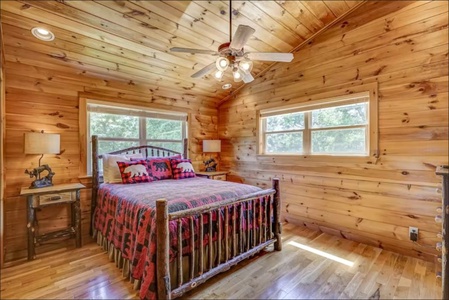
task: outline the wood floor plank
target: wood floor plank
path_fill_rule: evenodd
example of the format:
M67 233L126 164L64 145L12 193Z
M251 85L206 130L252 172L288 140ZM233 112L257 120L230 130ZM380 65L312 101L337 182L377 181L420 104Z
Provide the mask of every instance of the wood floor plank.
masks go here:
M384 250L304 227L284 224L282 238L284 248L281 252L273 251L273 247L245 261L228 271L213 278L201 286L185 294L183 298L202 299L339 299L365 299L378 296L382 299L404 298L413 299L430 299L441 298L441 280L435 277L435 264ZM80 248L72 248L39 254L36 260L30 262L24 261L11 263L1 271L0 288L1 299L138 299L138 292L133 289L133 285L124 278L121 272L98 245L90 243ZM338 258L347 260L352 266L338 262Z

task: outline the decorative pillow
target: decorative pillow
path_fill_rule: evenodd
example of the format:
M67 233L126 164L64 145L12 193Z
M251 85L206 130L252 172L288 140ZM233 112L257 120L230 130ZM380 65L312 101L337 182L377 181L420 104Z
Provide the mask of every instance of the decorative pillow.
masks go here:
M117 155L103 154L103 178L105 183L122 183L122 178L117 163L119 161L130 161L131 158L138 158L142 159L142 153L137 154L121 155Z
M144 159L139 161L129 161L122 162L118 161L117 164L120 171L121 177L122 179L122 183L127 184L146 182L151 182L152 180L151 174L147 167L147 163Z
M170 164L170 159L166 158L153 158L148 161L148 167L151 171L153 180L160 180L169 179L173 178L171 165Z
M180 179L196 177L195 172L194 170L190 159L171 159L171 164L173 171L173 178L176 179Z

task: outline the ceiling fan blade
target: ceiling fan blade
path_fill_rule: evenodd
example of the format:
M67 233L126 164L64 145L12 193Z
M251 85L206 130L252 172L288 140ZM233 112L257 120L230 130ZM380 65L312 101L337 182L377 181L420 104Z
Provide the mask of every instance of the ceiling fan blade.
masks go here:
M174 47L169 49L172 52L181 52L195 54L203 54L218 55L218 53L217 51L202 49L180 48L182 47Z
M205 75L214 69L216 69L216 64L215 62L211 63L211 64L206 66L190 76L193 78L198 78L203 76L204 75Z
M252 82L254 79L254 78L250 72L246 72L246 74L245 72L242 78L243 82L246 83Z
M294 57L292 53L277 53L259 52L255 52L253 53L246 53L247 57L251 60L258 61L267 61L286 62L290 62L292 61Z
M239 25L237 29L229 47L230 48L238 51L242 49L247 42L251 36L255 31L256 30L251 27L246 25Z

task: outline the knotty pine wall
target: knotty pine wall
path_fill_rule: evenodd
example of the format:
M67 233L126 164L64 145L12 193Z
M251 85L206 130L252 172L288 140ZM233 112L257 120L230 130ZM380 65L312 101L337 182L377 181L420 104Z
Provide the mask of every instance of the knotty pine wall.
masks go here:
M190 156L196 169L204 168L201 141L205 139L217 139L217 110L214 104L193 98L185 101L180 94L178 99L174 98L154 97L148 89L137 84L130 84L110 79L88 77L78 70L64 66L55 59L55 64L48 68L41 67L38 61L33 61L32 56L25 59L15 54L14 49L9 46L6 57L6 131L5 154L6 179L5 200L5 260L10 261L26 257L26 198L19 197L20 187L29 186L31 180L23 171L37 166L39 156L23 155L23 136L24 132L44 130L49 133L61 133L61 155L45 155L42 162L48 164L56 174L53 179L55 184L71 182L80 182L89 187L81 191L82 225L82 236L83 244L91 240L88 235L90 219L91 179L80 172L84 151L80 148L79 127L85 126L79 123L79 96L99 100L171 110L189 112L189 122ZM68 221L68 209L64 206L47 207L37 215L41 233L65 227ZM37 248L38 253L56 248L73 247L75 241L71 239L64 242L54 242Z
M284 220L413 256L433 261L436 253L435 245L441 226L435 223L436 208L441 205L441 196L436 190L440 185L440 179L434 174L435 166L448 162L448 1L391 1L369 2L298 51L293 62L289 64L278 64L219 107L219 136L223 143L221 158L222 166L231 172L229 179L265 187L270 186L270 178L277 177L281 178L282 212ZM379 159L352 159L312 161L308 158L297 158L273 156L256 156L256 110L301 102L314 95L344 88L349 93L353 87L378 82L379 108ZM416 244L409 241L408 226L419 227L419 240Z
M3 156L5 125L5 78L3 65L4 63L3 38L2 26L0 23L0 269L3 265L4 261L4 223L4 216L3 214L4 210L3 206L4 190L4 165Z

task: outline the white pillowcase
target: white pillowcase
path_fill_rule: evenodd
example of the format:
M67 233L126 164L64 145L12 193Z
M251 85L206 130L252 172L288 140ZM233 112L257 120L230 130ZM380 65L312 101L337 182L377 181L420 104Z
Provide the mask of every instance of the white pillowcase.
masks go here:
M114 155L104 154L102 159L103 161L103 179L104 183L122 183L122 180L119 168L118 169L117 161L129 161L133 158L143 158L143 156L140 152L136 154L122 155Z

